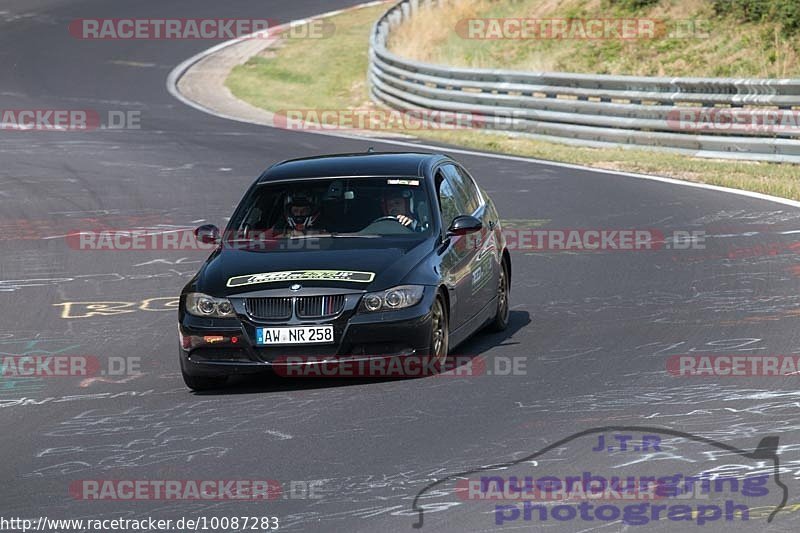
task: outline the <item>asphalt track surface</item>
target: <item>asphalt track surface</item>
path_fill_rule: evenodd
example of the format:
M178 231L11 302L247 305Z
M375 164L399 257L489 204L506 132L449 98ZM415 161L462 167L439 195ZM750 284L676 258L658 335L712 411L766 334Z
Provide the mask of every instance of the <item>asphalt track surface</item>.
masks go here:
M411 380L238 380L223 390L194 395L183 386L177 367L176 312L169 304L205 257L203 252L95 252L70 249L62 236L71 230L163 225L192 226L202 220L222 225L255 175L277 160L323 153L398 149L390 145L251 126L206 115L175 100L165 89L165 76L182 60L214 44L207 41L77 41L66 32L68 22L78 17L269 17L287 21L346 6L349 2L310 0L213 2L205 1L6 0L0 11L0 109L48 108L141 111L141 130L70 132L0 131L0 350L4 355L91 354L100 359L140 357L142 375L98 378L4 378L0 383L1 517L98 518L277 516L286 531L405 531L417 520L413 499L431 483L474 468L518 460L580 431L606 426L643 426L674 429L751 452L763 436L780 437L780 478L788 486L788 504L797 501L800 460L800 398L796 377L677 378L666 373L667 357L680 354L798 354L799 279L792 230L800 230L800 210L764 200L598 172L472 155L459 156L492 195L504 218L526 228L543 219L548 228L656 228L669 235L673 231L708 231L705 249L622 252L514 254L511 326L505 334L480 334L454 351L484 363L484 375L431 377ZM613 520L510 521L498 526L491 505L464 501L443 488L446 482L421 496L433 505L425 515L425 530L681 531L798 531L797 512L780 512L773 521L654 522L632 527ZM730 471L743 475L771 472L772 462L665 435L663 454L592 452L597 436L569 441L539 457L539 465L555 476L570 470L692 473L730 463ZM291 481L323 480L321 498L280 497L272 501L84 501L68 491L76 480L191 480L273 479L288 487ZM133 312L84 318L61 318L68 302L124 302ZM525 372L499 376L496 360L523 359ZM782 498L776 484L753 504L774 508ZM527 476L535 465L525 462L506 471ZM607 430L609 440L626 430Z

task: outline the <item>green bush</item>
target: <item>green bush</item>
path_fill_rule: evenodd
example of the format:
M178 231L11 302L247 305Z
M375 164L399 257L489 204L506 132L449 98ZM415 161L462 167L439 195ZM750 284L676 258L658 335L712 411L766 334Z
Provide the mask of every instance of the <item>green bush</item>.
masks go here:
M716 14L723 16L731 16L743 22L762 23L772 23L780 26L786 36L792 36L800 31L800 2L796 0L712 0L713 7Z

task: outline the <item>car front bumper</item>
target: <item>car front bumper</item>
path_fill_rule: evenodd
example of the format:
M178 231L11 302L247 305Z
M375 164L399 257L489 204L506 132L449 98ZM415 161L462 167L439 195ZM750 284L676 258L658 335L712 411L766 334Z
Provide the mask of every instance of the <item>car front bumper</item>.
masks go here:
M427 356L430 348L431 332L431 309L436 293L435 287L426 287L421 301L412 307L394 311L367 313L357 311L359 298L354 298L355 304L345 308L340 314L329 319L285 322L281 323L257 321L247 314L242 306L237 309L237 317L233 319L208 319L182 313L179 326L181 367L184 373L194 376L213 376L258 373L284 365L318 365L322 363L346 362L412 356ZM256 344L256 328L263 327L314 326L333 325L335 343L273 346L260 346Z

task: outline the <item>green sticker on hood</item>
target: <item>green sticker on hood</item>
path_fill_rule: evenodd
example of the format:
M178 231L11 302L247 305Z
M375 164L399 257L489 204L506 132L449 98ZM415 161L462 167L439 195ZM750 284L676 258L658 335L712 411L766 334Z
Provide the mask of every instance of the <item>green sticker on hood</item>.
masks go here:
M335 281L365 283L371 282L374 278L375 274L371 272L345 271L337 270L310 270L308 271L288 271L263 273L240 276L230 278L227 283L227 287L235 287L267 283L294 281L307 281L311 280L322 281Z

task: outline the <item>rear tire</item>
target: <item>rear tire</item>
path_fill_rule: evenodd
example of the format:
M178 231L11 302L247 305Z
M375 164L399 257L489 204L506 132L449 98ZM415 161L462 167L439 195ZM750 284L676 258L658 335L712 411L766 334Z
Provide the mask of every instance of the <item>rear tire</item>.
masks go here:
M227 378L226 376L192 376L182 371L183 380L187 387L195 391L202 391L220 388L225 385Z
M497 298L497 308L495 318L487 325L487 330L493 332L501 332L507 329L509 320L509 312L510 314L509 301L510 288L508 269L506 261L504 260L501 267L500 278L498 281Z

